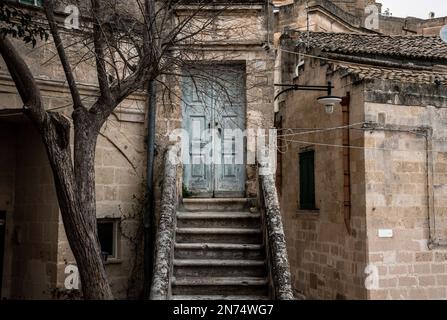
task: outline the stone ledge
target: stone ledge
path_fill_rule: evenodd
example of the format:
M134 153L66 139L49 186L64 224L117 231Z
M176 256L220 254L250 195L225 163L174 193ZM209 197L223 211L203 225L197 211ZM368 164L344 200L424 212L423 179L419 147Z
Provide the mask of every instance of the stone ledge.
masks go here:
M307 218L319 218L320 216L320 211L319 209L313 210L304 210L298 209L296 212L296 213L298 217Z

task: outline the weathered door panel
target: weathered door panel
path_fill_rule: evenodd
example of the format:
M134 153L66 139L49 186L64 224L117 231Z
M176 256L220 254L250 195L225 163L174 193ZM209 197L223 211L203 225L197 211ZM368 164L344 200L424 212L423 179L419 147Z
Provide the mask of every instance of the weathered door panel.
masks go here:
M189 156L188 163L184 165L184 187L190 196L201 196L208 197L213 195L212 162L209 160L212 155L212 138L211 131L209 130L212 119L211 98L208 92L203 93L202 90L207 90L206 87L199 87L190 80L184 86L184 102L183 110L184 128L188 132L189 138L189 148L188 152Z
M193 80L185 81L184 85L190 87L184 88L185 101L184 114L184 128L189 132L190 142L191 164L186 164L184 170L184 182L189 195L200 197L240 197L245 195L245 162L246 158L245 129L245 73L240 66L222 65L212 71L216 78L215 82L200 84L200 80ZM207 165L201 165L200 159L208 160ZM202 133L199 137L196 132L199 128Z
M215 146L215 152L219 159L217 159L214 166L215 178L215 195L222 197L232 197L243 196L245 193L245 137L245 73L239 66L229 66L219 74L219 80L222 85L215 87L215 110L214 119L217 129L217 136Z

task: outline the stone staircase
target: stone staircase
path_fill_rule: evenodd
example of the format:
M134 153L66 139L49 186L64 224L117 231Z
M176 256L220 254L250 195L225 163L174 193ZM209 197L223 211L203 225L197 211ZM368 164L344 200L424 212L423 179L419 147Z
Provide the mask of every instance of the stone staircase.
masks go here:
M173 274L171 283L172 299L179 300L223 300L227 299L256 300L261 300L269 298L265 251L262 234L260 213L250 211L252 200L248 199L184 199L182 208L177 213L177 225L174 249Z

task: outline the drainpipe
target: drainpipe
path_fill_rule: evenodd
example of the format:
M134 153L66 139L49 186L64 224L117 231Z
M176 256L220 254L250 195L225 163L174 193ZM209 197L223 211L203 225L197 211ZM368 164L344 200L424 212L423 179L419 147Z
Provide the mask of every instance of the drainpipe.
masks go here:
M350 128L343 129L343 161L344 183L344 193L343 191L344 199L344 219L347 231L350 236L352 232L351 223L351 185L350 150ZM350 126L350 93L348 92L346 96L342 100L341 104L342 108L343 126Z
M147 139L147 175L146 196L146 200L143 220L144 226L144 298L148 299L150 295L150 288L152 279L153 271L154 236L155 225L154 208L154 169L155 147L155 133L156 111L156 94L155 81L150 79L148 87L148 116Z
M147 148L147 168L146 191L146 199L143 217L143 236L144 246L143 269L143 289L144 299L149 299L150 295L153 272L155 240L155 233L156 228L155 223L154 196L154 170L155 148L156 114L156 84L152 73L148 79L148 101ZM156 0L144 0L144 9L145 20L148 24L148 31L143 33L144 37L144 53L149 54L152 62L157 61L156 56L156 52L154 48L160 46L154 35L153 27L156 21Z

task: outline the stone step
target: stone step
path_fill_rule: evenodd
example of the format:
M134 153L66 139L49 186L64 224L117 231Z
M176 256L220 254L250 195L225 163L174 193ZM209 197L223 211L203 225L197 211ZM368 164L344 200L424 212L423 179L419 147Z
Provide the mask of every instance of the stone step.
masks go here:
M183 209L187 211L239 211L244 209L248 209L256 206L256 198L184 198L182 205Z
M174 277L172 283L172 292L174 296L177 295L214 296L254 296L268 297L268 282L266 278L258 277L202 277L198 278L194 277Z
M225 244L213 243L176 243L175 245L174 254L176 259L216 259L239 260L254 260L265 259L264 245L254 244Z
M206 277L233 277L237 276L250 277L261 277L266 276L266 266L264 260L233 260L211 259L202 260L200 259L174 259L174 277L195 277L199 278Z
M254 228L260 228L261 221L259 213L241 212L177 212L177 226L180 228L202 227L217 228L221 228L236 227L241 228L245 227Z
M265 300L269 300L269 296L255 295L238 295L240 296L234 295L174 295L173 297L172 295L172 300L206 300L210 301L231 300L243 300L250 301Z
M261 229L257 228L254 229L250 228L176 228L176 243L217 243L240 244L262 244L262 234Z

